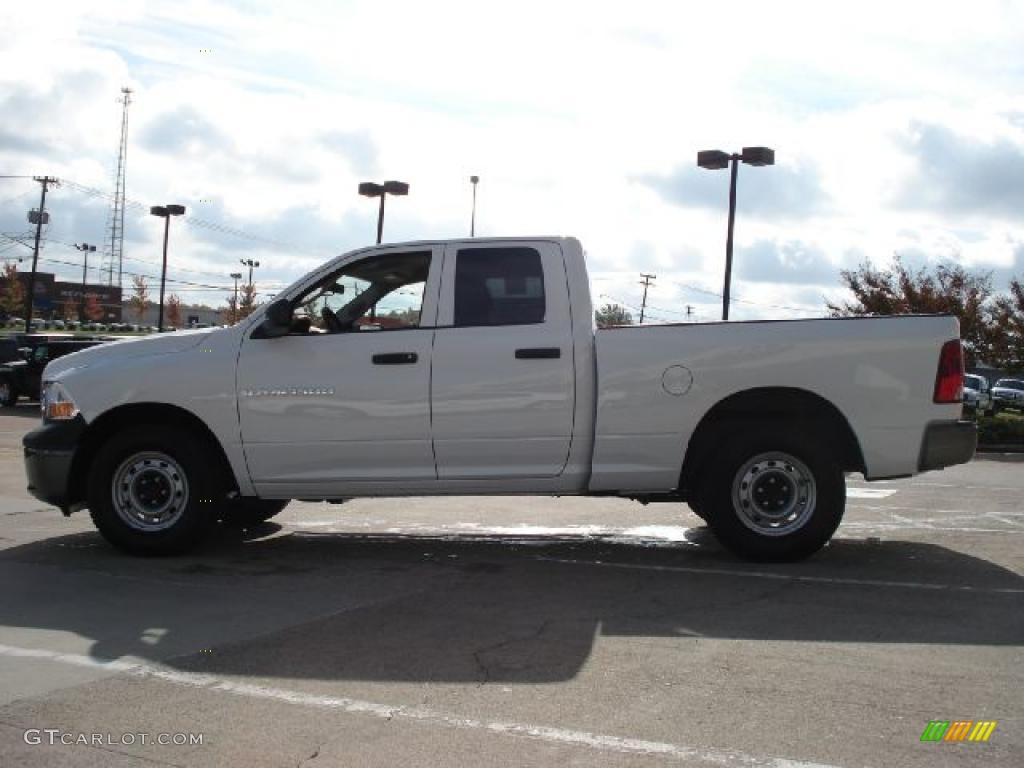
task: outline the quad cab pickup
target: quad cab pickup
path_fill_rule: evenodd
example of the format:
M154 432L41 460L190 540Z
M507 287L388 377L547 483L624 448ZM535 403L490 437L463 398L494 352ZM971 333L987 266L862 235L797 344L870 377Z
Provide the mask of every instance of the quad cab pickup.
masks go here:
M573 238L458 240L387 245L346 253L301 279L235 327L167 334L78 352L51 363L44 372L43 425L23 439L29 490L67 513L85 507L108 541L133 553L178 553L195 546L218 520L252 522L269 518L291 500L338 500L366 496L481 494L613 495L646 501L687 502L727 547L745 558L792 561L813 554L829 540L844 514L846 472L861 472L869 480L902 477L970 460L976 444L975 426L960 420L963 376L958 320L948 316L715 323L595 329L583 251Z

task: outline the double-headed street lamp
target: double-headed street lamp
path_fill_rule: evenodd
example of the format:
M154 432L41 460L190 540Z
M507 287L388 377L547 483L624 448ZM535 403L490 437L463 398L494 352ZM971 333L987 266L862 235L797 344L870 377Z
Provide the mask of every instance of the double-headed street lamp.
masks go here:
M697 163L699 167L710 170L718 170L731 166L731 179L730 183L728 229L726 247L726 265L723 294L723 320L729 320L730 289L733 251L733 235L735 215L737 174L739 161L754 166L774 165L774 150L766 147L744 147L740 153L728 153L718 150L707 150L698 152Z
M171 216L183 215L185 211L185 206L174 204L163 206L153 206L150 210L151 214L165 219L165 230L163 244L163 257L159 300L158 331L163 333L164 299L166 278L169 222Z
M387 194L399 196L404 196L408 194L409 184L398 181L387 181L382 184L367 182L360 183L358 189L359 194L368 197L379 197L380 199L377 229L377 244L382 243L382 236L384 209L385 198Z
M73 246L83 253L83 272L81 294L80 309L81 321L86 320L85 313L86 289L87 279L87 271L88 257L89 253L96 251L96 246L84 243Z
M240 259L240 263L244 266L248 266L249 270L248 278L248 284L252 287L253 281L253 269L260 267L260 262L249 259Z

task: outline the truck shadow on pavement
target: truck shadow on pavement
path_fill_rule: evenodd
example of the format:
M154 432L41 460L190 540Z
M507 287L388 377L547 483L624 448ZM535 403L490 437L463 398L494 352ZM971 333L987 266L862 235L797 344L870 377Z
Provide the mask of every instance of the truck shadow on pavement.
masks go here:
M702 638L760 641L1007 646L1024 642L1024 577L992 563L931 543L838 539L813 559L793 565L750 565L728 558L701 528L687 542L669 545L615 538L478 535L416 535L286 532L269 523L249 533L225 534L196 557L142 560L117 554L94 533L65 535L10 548L0 553L0 575L8 586L0 602L0 623L8 627L67 632L88 639L91 657L103 660L132 656L195 672L300 679L429 682L555 682L575 678L591 654L596 636L659 638L676 645L682 663L699 658ZM630 652L644 654L642 642Z

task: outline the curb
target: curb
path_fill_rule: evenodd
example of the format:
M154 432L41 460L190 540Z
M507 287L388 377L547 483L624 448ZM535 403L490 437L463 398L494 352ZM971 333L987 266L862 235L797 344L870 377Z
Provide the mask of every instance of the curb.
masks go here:
M990 445L978 446L974 459L985 461L1018 462L1024 462L1024 446L1018 445L1010 445L994 444Z

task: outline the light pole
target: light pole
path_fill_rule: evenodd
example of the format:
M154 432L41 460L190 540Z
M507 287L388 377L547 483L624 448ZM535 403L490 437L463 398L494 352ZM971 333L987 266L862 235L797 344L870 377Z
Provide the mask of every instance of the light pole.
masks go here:
M169 224L170 217L185 214L185 206L174 204L164 206L153 206L150 210L151 214L165 219L165 228L163 244L163 257L159 301L158 324L158 332L163 332L164 301L167 265L167 259Z
M733 251L733 235L735 215L737 175L739 162L754 166L774 165L774 150L766 147L744 147L741 152L730 154L720 150L707 150L698 152L697 163L699 167L710 170L718 170L731 166L728 226L726 248L726 264L723 294L723 312L722 319L727 321L729 317L730 291Z
M84 322L85 318L85 310L88 258L89 252L96 252L96 246L87 244L83 242L82 244L76 244L75 248L83 253L83 272L81 292L80 311L80 320Z
M242 278L242 273L230 273L230 277L234 279L234 301L232 315L231 319L232 323L237 322L238 306L238 281Z
M251 286L253 283L253 269L260 267L260 262L249 259L240 259L240 263L245 266L248 266L249 270L248 278L248 284Z
M473 174L470 178L473 192L470 238L475 237L475 217L477 193L477 185L479 181L479 176Z
M360 195L368 197L379 197L380 199L377 228L377 245L382 242L383 221L385 198L387 194L399 196L404 196L408 194L409 184L398 181L386 181L382 184L370 182L359 183L358 190Z

